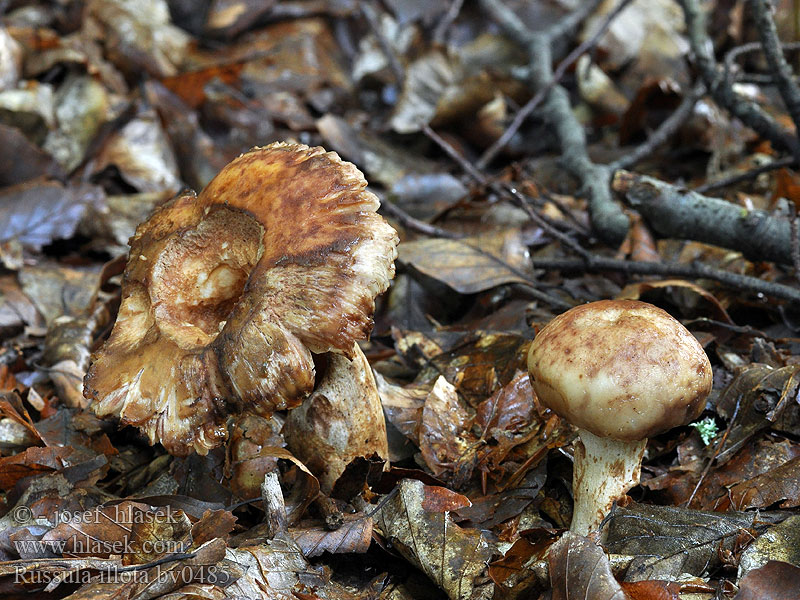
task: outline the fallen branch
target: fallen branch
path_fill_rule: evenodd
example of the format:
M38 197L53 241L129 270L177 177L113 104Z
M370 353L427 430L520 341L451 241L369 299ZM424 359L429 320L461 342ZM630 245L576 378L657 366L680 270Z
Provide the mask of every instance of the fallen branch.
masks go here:
M777 88L795 125L796 132L800 133L800 89L795 81L793 72L784 56L774 20L771 13L772 5L765 0L750 0L748 3L754 13L757 31L762 42L764 54L770 69L775 75Z
M716 268L697 262L688 264L668 262L631 261L594 256L588 260L575 258L540 259L536 258L532 259L532 266L537 269L556 270L570 272L586 272L609 271L620 272L630 275L652 275L666 277L682 277L688 279L706 279L716 281L735 289L800 303L800 289L785 285L762 280L758 278L734 273Z
M589 157L584 129L573 113L567 92L561 85L553 84L543 100L538 114L553 130L559 142L564 166L581 183L581 191L588 198L590 215L593 227L599 236L609 243L619 244L628 232L629 221L619 205L613 200L609 187L610 171L607 167L593 163ZM493 20L497 22L511 38L526 48L530 59L530 84L534 90L545 89L553 80L551 36L546 33L534 33L523 25L513 11L497 0L481 0L481 6Z
M648 177L625 171L618 171L615 175L612 186L615 191L625 196L628 204L636 209L658 235L668 238L690 239L742 252L749 260L768 261L791 265L791 228L788 220L777 218L762 210L747 210L724 200L713 198Z
M736 93L729 79L719 68L713 54L713 44L707 33L703 16L697 0L678 0L683 9L687 28L687 34L696 65L712 97L716 102L774 145L790 151L796 158L800 157L800 143L796 137L790 134L756 104Z

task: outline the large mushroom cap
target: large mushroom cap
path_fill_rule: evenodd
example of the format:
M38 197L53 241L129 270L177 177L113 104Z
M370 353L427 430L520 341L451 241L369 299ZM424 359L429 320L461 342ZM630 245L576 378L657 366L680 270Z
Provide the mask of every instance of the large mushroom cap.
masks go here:
M541 403L574 425L600 436L626 441L641 440L687 423L700 415L712 384L712 369L704 350L693 335L665 311L644 302L624 300L604 300L576 307L554 318L534 339L528 355L528 366L534 380L533 386Z
M229 408L263 414L298 404L315 386L312 353L337 352L352 358L354 343L370 335L375 296L386 290L393 275L398 235L376 212L379 203L356 166L342 161L335 153L298 144L277 143L245 153L226 166L200 194L186 193L161 206L135 233L123 281L122 304L111 336L97 354L86 378L85 391L98 415L118 415L123 423L139 426L153 443L160 441L172 454L185 455L193 449L203 454L225 439L225 419Z

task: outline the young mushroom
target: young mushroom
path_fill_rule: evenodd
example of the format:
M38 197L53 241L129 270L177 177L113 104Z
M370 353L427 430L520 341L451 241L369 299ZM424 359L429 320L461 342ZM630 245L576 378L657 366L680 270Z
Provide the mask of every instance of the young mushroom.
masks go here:
M570 531L585 535L597 529L616 501L639 482L641 462L648 438L695 419L702 411L712 385L712 370L705 352L694 336L667 312L644 302L625 300L604 300L576 307L556 317L535 336L528 355L528 365L534 389L541 403L578 428L579 440L575 447L573 483L574 509Z
M244 153L224 168L199 195L186 193L161 206L135 231L123 280L120 312L110 337L96 355L85 380L85 392L98 416L117 415L123 423L138 426L153 443L160 441L171 454L186 455L193 450L203 454L225 441L228 412L249 412L264 415L299 404L315 387L313 353L335 352L356 359L355 343L371 332L375 296L386 290L394 273L397 234L376 212L379 202L356 167L331 152L298 144L276 143Z

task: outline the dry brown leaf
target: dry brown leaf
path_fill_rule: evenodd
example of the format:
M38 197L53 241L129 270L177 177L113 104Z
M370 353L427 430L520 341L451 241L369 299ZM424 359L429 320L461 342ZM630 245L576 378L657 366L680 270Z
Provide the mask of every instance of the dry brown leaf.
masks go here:
M77 514L59 524L40 539L46 547L57 554L67 556L93 556L106 559L112 555L123 555L123 564L146 563L166 553L183 553L191 543L189 537L190 525L185 513L166 507L152 507L143 503L125 500L119 503L107 504L85 512Z
M714 508L719 511L738 510L745 510L753 508L767 508L776 504L781 508L792 508L800 505L800 457L796 457L781 465L748 480L738 483L730 488L727 495L722 497Z
M103 195L102 190L93 186L65 187L58 183L38 179L4 189L0 193L0 241L5 242L15 238L24 245L39 249L57 239L71 238L89 205L101 203Z
M295 541L306 557L316 557L326 552L333 553L365 553L369 548L372 536L373 520L362 513L344 515L344 523L338 528L334 530L329 530L318 524L310 523L304 526L301 522L298 527L289 529L289 534Z
M31 447L16 455L0 458L0 489L9 490L21 479L43 473L58 471L68 465L67 459L74 449L67 447Z

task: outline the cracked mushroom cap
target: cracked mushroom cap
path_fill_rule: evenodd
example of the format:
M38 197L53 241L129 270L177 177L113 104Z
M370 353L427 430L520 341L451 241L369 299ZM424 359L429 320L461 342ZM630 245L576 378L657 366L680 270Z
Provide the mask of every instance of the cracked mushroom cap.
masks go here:
M701 345L683 325L663 310L647 303L628 300L604 300L576 307L554 318L534 339L528 354L528 364L533 386L541 403L574 425L598 436L627 441L636 441L651 437L697 418L703 409L712 385L711 365Z
M313 353L336 352L352 358L354 343L370 335L375 296L386 290L394 273L397 233L376 213L379 203L360 171L331 152L298 144L277 143L242 154L224 168L198 196L189 192L166 203L135 231L123 280L121 308L111 336L95 356L85 381L85 392L98 415L117 415L123 423L138 426L153 443L160 441L171 454L205 453L225 441L227 412L242 411L265 415L297 405L314 387Z

